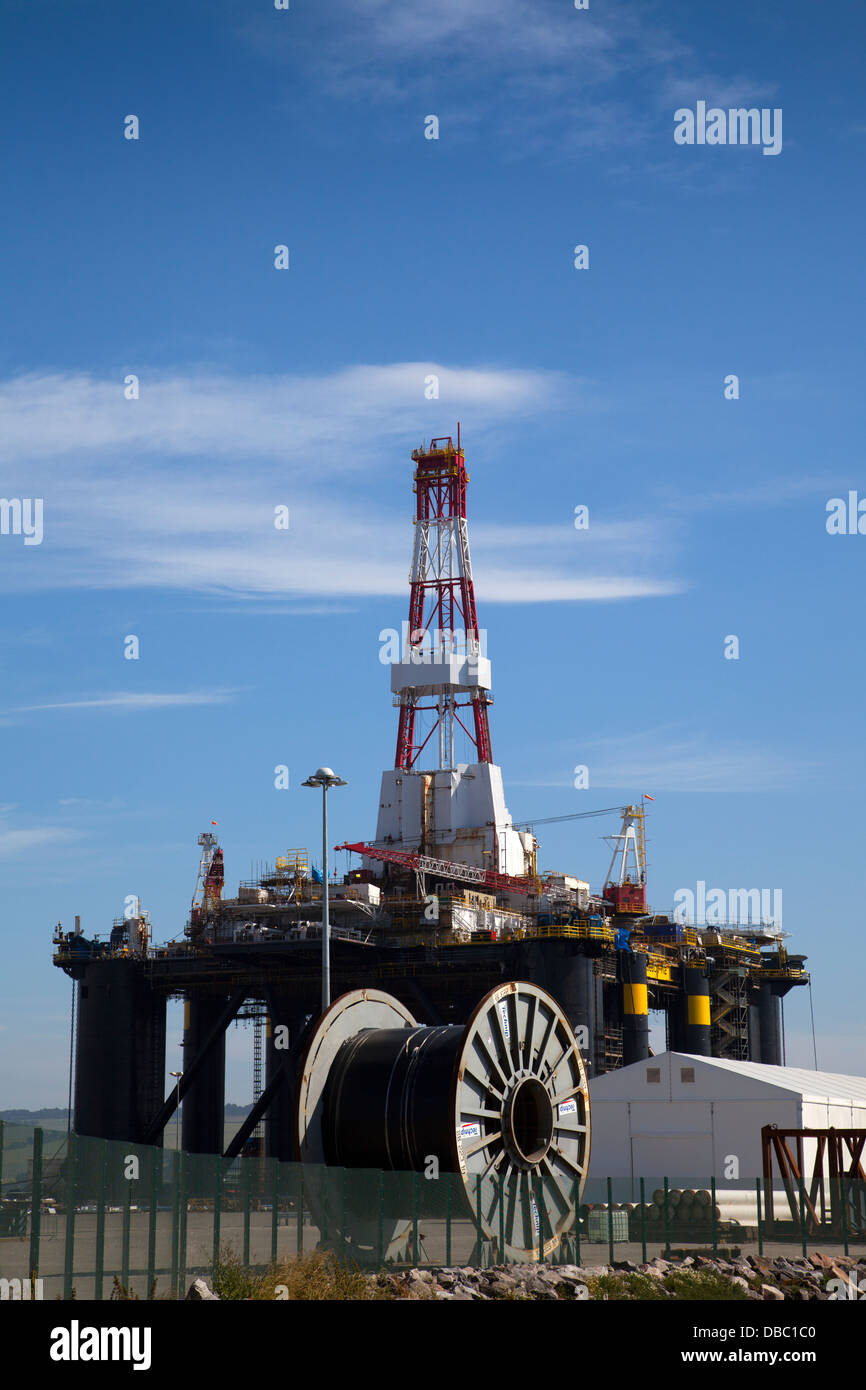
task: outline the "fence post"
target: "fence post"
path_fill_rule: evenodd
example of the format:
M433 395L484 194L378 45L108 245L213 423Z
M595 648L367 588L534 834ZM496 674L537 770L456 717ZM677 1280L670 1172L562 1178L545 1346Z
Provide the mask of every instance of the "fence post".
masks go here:
M581 1262L581 1244L580 1221L580 1206L579 1202L580 1192L579 1178L574 1178L574 1195L573 1199L575 1212L575 1250L578 1266Z
M563 1229L558 1246L558 1263L562 1265L572 1264L571 1249L571 1244L567 1230Z
M222 1192L223 1171L222 1166L222 1157L218 1153L215 1157L215 1175L213 1221L213 1265L215 1274L219 1263Z
M482 1213L481 1182L481 1173L476 1173L476 1240L479 1264L483 1264L482 1255L482 1248L483 1240L481 1211Z
M452 1245L452 1177L448 1173L447 1178L446 1209L446 1266L451 1267Z
M278 1256L278 1231L279 1209L280 1165L278 1158L271 1159L273 1170L272 1193L272 1218L271 1241L271 1263L276 1264Z
M849 1255L849 1236L848 1217L847 1210L848 1200L845 1188L845 1176L843 1172L839 1177L842 1198L841 1207L841 1215L844 1250L846 1257Z
M609 1247L609 1259L612 1266L614 1262L615 1257L614 1246L612 1194L612 1179L608 1176L607 1181L608 1241Z
M820 1226L824 1227L827 1222L826 1198L824 1178L824 1170L822 1165L819 1172L820 1210Z
M670 1223L669 1200L669 1182L668 1177L664 1177L663 1181L664 1185L664 1216L665 1238L665 1256L667 1259L670 1255Z
M640 1203L642 1263L647 1263L646 1226L645 1180L642 1176L640 1179Z
M379 1196L378 1209L378 1260L380 1269L384 1264L384 1171L379 1171L378 1190Z
M343 1261L345 1264L348 1260L347 1241L347 1170L344 1166L342 1169L341 1192L341 1237Z
M126 1166L124 1161L124 1179L126 1186L124 1200L122 1235L121 1270L121 1282L124 1288L129 1288L130 1274L129 1270L130 1262L130 1241L132 1186L134 1179L127 1177L125 1173Z
M802 1252L804 1259L807 1254L807 1241L805 1219L805 1192L802 1174L799 1179L799 1206Z
M319 1166L318 1171L321 1197L320 1208L320 1243L323 1248L328 1248L328 1237L327 1233L330 1221L331 1174L334 1170Z
M73 1294L75 1222L77 1190L77 1145L78 1137L73 1131L67 1135L65 1200L66 1212L64 1262L64 1300L70 1300Z
M243 1262L245 1267L249 1267L250 1259L250 1231L252 1194L251 1189L251 1166L252 1158L240 1159L243 1166L244 1224L243 1231Z
M95 1283L94 1296L96 1301L102 1300L103 1294L104 1262L105 1230L105 1212L107 1196L108 1141L103 1139L101 1147L100 1175L96 1219Z
M163 1149L152 1147L150 1165L151 1173L147 1259L147 1287L146 1298L151 1299L155 1278L157 1222L158 1222L158 1201L161 1184Z
M420 1257L419 1248L419 1176L416 1170L413 1174L413 1203L414 1207L413 1222L413 1257L415 1265L418 1266Z
M716 1208L716 1184L714 1174L710 1180L711 1209L712 1231L712 1243L713 1253L717 1255L718 1249L718 1234Z
M756 1182L757 1212L758 1245L759 1255L763 1256L763 1237L762 1204L761 1179L757 1177Z
M179 1292L179 1240L180 1218L180 1149L172 1152L170 1160L172 1171L171 1185L173 1196L172 1206L171 1259L170 1286L173 1296L177 1299Z
M303 1165L297 1164L298 1178L298 1200L297 1223L297 1255L302 1256L304 1245L304 1204L305 1198Z
M187 1247L188 1191L188 1171L189 1161L187 1155L181 1147L179 1152L180 1219L178 1260L179 1272L179 1291L182 1295L186 1281Z
M38 1277L40 1246L42 1192L42 1164L43 1132L41 1128L35 1127L33 1135L33 1147L31 1193L31 1215L30 1268L31 1279Z
M499 1177L499 1250L498 1254L500 1263L505 1264L505 1212L504 1208L505 1198L505 1174L500 1172Z

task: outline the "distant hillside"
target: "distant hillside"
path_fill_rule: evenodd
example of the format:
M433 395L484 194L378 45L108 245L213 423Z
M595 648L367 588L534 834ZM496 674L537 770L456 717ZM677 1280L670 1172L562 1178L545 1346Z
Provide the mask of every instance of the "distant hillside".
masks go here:
M34 1125L43 1122L66 1127L68 1119L68 1110L64 1108L44 1108L38 1110L16 1109L0 1110L0 1120L10 1124ZM224 1108L224 1114L227 1119L237 1119L246 1116L252 1108L251 1104L244 1105L226 1104Z
M12 1124L32 1124L42 1121L60 1123L65 1127L68 1120L68 1110L64 1108L46 1108L38 1110L28 1110L24 1109L12 1110L0 1110L0 1120Z

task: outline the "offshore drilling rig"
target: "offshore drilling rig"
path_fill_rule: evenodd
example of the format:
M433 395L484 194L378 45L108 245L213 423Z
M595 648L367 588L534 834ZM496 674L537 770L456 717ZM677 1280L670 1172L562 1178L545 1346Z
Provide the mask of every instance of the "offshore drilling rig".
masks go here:
M607 880L597 894L578 875L540 870L536 825L512 823L490 737L491 669L478 623L466 520L467 471L458 426L457 442L444 436L412 452L416 506L407 639L391 655L391 690L399 712L395 765L382 774L375 839L338 845L359 858L341 881L322 882L305 849L290 849L226 899L223 851L214 832L202 833L199 872L184 940L154 948L146 913L115 921L108 943L56 928L54 962L77 982L74 1128L77 1133L157 1145L179 1099L183 1099L183 1147L189 1152L222 1152L226 1028L240 1016L255 1020L254 1109L227 1152L235 1152L264 1118L266 1152L276 1158L294 1157L290 1096L281 1081L286 1036L294 1042L319 1014L323 902L328 894L333 992L383 989L425 1025L466 1024L483 995L508 981L524 981L550 992L574 1031L589 1077L650 1056L648 1010L664 1011L668 1048L699 1055L782 1063L781 997L808 980L802 957L788 954L777 926L761 921L726 926L676 922L647 905L644 802L551 820L618 813L621 819ZM184 1069L177 1088L164 1100L166 1002L171 996L185 1001ZM463 731L475 760L455 762L455 742Z

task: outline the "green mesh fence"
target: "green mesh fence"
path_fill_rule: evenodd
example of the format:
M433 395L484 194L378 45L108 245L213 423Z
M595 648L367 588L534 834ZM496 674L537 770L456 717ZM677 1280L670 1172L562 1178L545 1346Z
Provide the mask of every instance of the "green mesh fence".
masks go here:
M494 1174L465 1183L459 1175L387 1172L302 1165L255 1157L225 1159L0 1124L0 1297L103 1299L122 1296L183 1296L196 1275L212 1276L215 1262L229 1257L258 1272L317 1250L327 1250L346 1265L368 1270L546 1261L596 1266L627 1258L641 1260L683 1249L709 1251L732 1247L760 1254L789 1248L866 1252L866 1193L862 1181L826 1180L817 1191L766 1192L761 1179L737 1184L700 1176L623 1179L592 1176L583 1190L525 1173L506 1183Z

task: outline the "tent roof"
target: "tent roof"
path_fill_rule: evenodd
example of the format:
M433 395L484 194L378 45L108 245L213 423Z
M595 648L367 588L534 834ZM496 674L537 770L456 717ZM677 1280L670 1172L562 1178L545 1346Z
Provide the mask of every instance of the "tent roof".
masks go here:
M659 1067L670 1075L674 1065L693 1066L697 1077L703 1071L701 1080L705 1086L712 1081L713 1072L721 1072L753 1083L757 1082L775 1089L795 1093L805 1100L853 1102L866 1107L866 1077L824 1072L752 1062L703 1057L684 1053L666 1052L651 1058L594 1078L590 1085L590 1095L601 1100L624 1097L627 1090L638 1094L640 1099L653 1099L652 1091L647 1093L645 1075L647 1067Z

